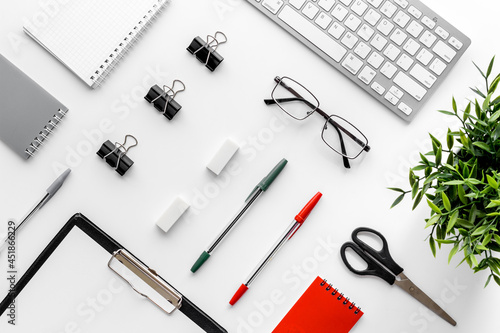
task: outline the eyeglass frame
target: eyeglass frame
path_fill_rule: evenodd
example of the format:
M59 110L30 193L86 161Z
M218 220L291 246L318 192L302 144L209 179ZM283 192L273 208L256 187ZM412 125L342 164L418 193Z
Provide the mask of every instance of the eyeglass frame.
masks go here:
M265 105L277 104L281 110L291 117L297 120L304 120L314 113L316 112L326 119L322 132L322 139L328 147L343 157L344 167L350 168L349 159L356 159L364 151L369 152L371 148L368 144L368 139L357 127L345 119L337 115L329 115L319 108L320 102L311 91L297 81L289 77L285 76L281 77L277 76L273 79L277 83L271 93L272 99L264 99ZM310 107L312 110L308 112L306 116L302 118L299 118L290 113L281 106L280 102L297 101L295 100L301 101ZM336 129L339 136L342 153L333 148L324 138L324 130L327 125L328 122ZM341 131L343 132L355 142L362 147L361 151L356 155L352 157L347 155ZM295 83L300 86L306 91L315 99L317 106L314 105L303 97L297 92L284 83L282 79L287 79ZM343 120L357 130L362 135L366 142L366 144L359 139L332 119L333 116ZM276 100L274 93L280 85L290 92L293 95L297 98Z

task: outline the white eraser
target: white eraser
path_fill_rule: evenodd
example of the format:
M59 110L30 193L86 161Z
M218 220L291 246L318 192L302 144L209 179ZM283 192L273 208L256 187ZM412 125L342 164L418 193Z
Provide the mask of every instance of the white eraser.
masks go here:
M220 173L240 147L236 142L231 139L227 138L208 164L207 163L207 168L217 175L221 174Z
M161 228L165 232L167 232L182 215L189 207L190 205L180 197L178 196L168 207L162 215L156 222L157 226Z

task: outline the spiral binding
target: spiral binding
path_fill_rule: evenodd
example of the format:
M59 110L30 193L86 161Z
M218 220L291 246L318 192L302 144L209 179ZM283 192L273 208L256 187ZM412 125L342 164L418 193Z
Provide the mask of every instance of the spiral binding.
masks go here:
M345 297L344 297L343 293L340 293L336 287L331 293L332 297L338 294L340 294L335 298L340 301L344 298L342 302L343 305L346 305L350 303L349 298ZM354 302L353 302L348 306L349 310L351 310L355 308L354 314L358 314L361 310L361 308L360 307L356 307ZM320 285L323 286L327 285L326 289L324 290L329 291L334 287L330 284L328 284L326 279L323 279L323 280Z
M67 110L59 109L56 114L54 114L44 127L39 133L39 135L35 137L28 147L25 150L28 158L33 157L40 148L44 145L44 141L48 139L48 138L57 127L67 113Z
M127 55L130 50L148 29L169 2L171 0L158 0L152 7L142 18L110 54L99 67L90 78L96 86L100 86L106 78L116 67L123 57Z

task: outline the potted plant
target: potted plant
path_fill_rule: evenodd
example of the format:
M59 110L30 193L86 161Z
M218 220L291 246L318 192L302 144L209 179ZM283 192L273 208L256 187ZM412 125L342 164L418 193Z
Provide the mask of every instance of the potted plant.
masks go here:
M492 278L500 286L500 189L500 96L495 94L500 78L500 74L490 80L494 61L494 56L485 73L476 66L485 80L485 89L471 88L478 97L474 101L470 101L463 112L459 113L455 99L452 99L452 111L438 111L444 114L458 118L461 124L458 130L448 130L445 145L430 134L433 150L421 155L418 165L410 169L409 176L410 190L406 191L399 188L389 188L400 193L390 208L401 202L406 195L411 195L414 209L424 200L430 208L430 217L425 220L425 228L431 229L428 239L432 254L436 256L436 242L439 250L444 243L451 247L448 262L458 253L462 257L461 265L464 261L476 272L488 269L490 273L485 284L485 288Z

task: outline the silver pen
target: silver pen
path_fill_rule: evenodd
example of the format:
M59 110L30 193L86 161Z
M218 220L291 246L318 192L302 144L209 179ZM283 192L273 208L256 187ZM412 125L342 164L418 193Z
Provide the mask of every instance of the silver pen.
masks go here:
M17 234L22 227L49 201L62 186L72 169L67 169L64 173L59 176L49 187L46 191L45 195L43 197L15 228L13 233ZM0 248L0 254L8 244L9 234L2 240Z

